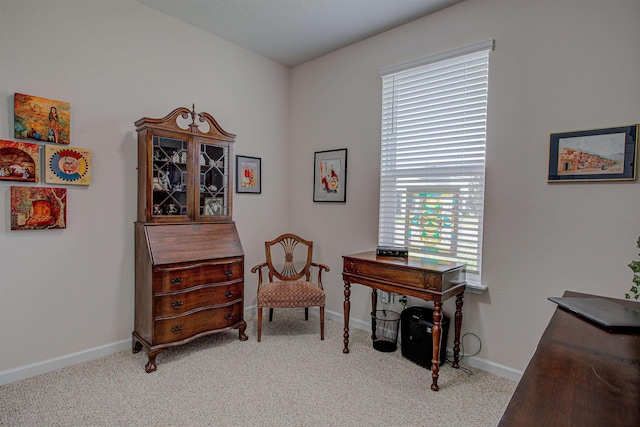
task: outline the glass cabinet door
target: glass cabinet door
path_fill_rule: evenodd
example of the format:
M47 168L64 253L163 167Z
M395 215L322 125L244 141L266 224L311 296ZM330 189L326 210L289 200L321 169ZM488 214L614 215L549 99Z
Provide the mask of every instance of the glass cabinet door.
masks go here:
M199 178L199 216L228 216L228 147L201 143L199 146L198 160Z
M164 137L153 135L152 155L153 159L152 178L152 216L187 216L187 192L189 155L188 151L189 141Z

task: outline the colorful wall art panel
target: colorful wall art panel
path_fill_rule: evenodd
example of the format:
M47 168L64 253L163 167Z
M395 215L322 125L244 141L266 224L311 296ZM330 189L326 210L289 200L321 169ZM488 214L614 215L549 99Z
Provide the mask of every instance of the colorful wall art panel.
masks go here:
M17 93L14 93L14 132L15 138L24 139L30 139L61 144L70 144L70 105L69 103Z
M26 186L11 186L11 230L66 229L67 190L62 188L32 187Z
M5 180L27 182L39 182L39 145L34 143L27 143L3 140L0 140L0 180Z
M62 184L91 185L91 150L82 148L72 147L62 147L48 144L45 148L45 157L46 161L45 170L45 183Z

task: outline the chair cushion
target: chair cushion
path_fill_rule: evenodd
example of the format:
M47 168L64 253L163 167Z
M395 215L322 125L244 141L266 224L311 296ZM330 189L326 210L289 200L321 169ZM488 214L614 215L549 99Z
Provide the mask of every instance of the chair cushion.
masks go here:
M257 300L257 307L282 308L312 307L314 306L325 307L325 292L313 283L306 281L281 281L269 283L263 286L258 293Z

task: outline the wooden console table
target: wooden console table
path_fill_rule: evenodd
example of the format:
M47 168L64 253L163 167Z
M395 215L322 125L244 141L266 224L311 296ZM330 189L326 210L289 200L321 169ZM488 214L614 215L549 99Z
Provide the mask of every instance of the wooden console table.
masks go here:
M375 251L343 256L344 306L344 346L343 353L348 353L350 301L350 289L352 282L372 288L372 311L376 312L377 290L415 297L434 302L434 324L432 329L433 345L432 368L432 381L431 389L435 391L439 390L437 382L439 373L442 308L443 301L456 296L454 353L453 368L459 368L460 337L461 330L463 297L466 285L466 268L464 264L453 263L441 264L430 262L417 258L410 258L406 260L399 258L377 257Z
M560 308L556 308L552 318L499 423L501 427L534 425L559 427L566 426L640 426L640 406L638 402L640 395L640 333L612 333L583 319L579 318ZM640 311L640 302L606 298L623 305ZM564 297L592 297L596 296L566 291Z

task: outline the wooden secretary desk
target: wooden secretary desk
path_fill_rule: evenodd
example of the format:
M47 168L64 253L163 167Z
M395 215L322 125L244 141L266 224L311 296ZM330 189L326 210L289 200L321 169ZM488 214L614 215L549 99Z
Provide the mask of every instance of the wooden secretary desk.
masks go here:
M170 347L185 344L201 336L238 328L240 341L247 340L244 316L244 256L241 244L232 216L232 170L231 153L235 135L225 132L208 113L196 113L194 109L178 108L162 119L142 118L135 123L138 134L138 220L135 225L135 329L132 334L132 349L135 354L144 348L148 356L145 372L156 371L156 355Z
M405 260L400 258L378 257L374 251L343 256L344 306L344 346L343 353L348 353L350 302L350 287L352 283L358 283L372 288L372 312L376 311L377 290L411 296L434 302L434 324L432 330L433 345L432 368L432 381L431 390L439 391L438 381L440 361L440 349L442 310L442 302L452 297L456 297L454 352L453 368L459 368L459 360L463 297L466 286L466 268L464 264L456 263L441 264L410 257Z

